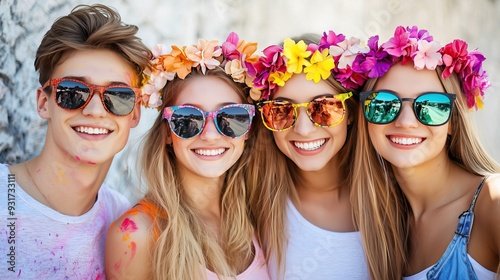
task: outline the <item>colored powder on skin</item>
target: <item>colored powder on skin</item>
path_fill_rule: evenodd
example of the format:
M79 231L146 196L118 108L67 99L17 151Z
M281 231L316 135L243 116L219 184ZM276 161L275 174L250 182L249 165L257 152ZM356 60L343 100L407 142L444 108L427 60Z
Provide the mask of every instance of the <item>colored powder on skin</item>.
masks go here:
M136 244L135 242L131 242L131 259L133 258L136 252Z
M129 218L125 218L120 227L120 230L123 232L133 232L137 230L138 229L134 221L130 220Z

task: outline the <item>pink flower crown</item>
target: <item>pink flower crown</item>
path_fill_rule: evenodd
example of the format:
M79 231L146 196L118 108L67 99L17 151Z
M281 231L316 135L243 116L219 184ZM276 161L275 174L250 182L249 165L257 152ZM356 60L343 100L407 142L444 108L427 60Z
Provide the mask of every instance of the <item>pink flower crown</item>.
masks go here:
M165 45L156 45L152 50L153 58L150 62L150 69L146 69L142 72L145 77L142 89L142 104L146 107L155 108L161 106L162 102L161 98L163 88L168 81L172 81L176 77L183 79L191 72L192 68L196 68L201 69L204 75L208 69L219 67L225 70L226 74L230 75L235 82L244 83L250 87L253 85L253 76L255 76L255 70L252 64L257 62L259 57L254 54L257 49L257 43L241 41L236 33L231 32L224 43L220 46L218 40L211 40L199 39L197 45L189 45L180 47L172 45L170 53Z
M254 66L256 70L256 76L254 82L254 91L251 92L251 98L256 101L261 100L266 100L280 87L284 86L285 82L294 74L305 73L307 80L312 80L317 83L322 79L325 80L333 74L335 79L348 89L355 90L361 87L367 79L366 73L362 72L353 72L352 65L357 55L370 50L357 38L346 39L344 35L340 34L336 34L332 31L328 31L323 33L319 43L306 45L303 39L297 43L293 40L289 38L285 39L282 47L278 45L271 45L263 50L263 55Z
M485 71L482 67L482 63L486 58L478 51L474 50L469 52L467 43L461 40L456 39L443 47L425 30L419 30L416 26L404 28L403 26L398 26L395 31L393 37L379 47L378 44L379 36L371 36L368 41L369 52L359 54L353 63L353 71L360 73L366 73L368 78L377 78L382 76L396 63L401 62L403 65L413 60L414 67L418 70L426 69L435 70L437 66L443 65L444 69L442 73L442 78L447 78L456 73L461 82L463 91L466 97L468 109L482 109L484 96L484 92L490 85Z

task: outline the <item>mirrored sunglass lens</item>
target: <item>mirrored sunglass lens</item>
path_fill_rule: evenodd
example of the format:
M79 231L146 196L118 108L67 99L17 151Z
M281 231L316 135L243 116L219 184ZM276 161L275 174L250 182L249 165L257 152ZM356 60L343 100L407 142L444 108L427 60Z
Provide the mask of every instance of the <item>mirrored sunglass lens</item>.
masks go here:
M342 101L332 97L330 98L324 98L316 100L310 102L307 109L310 116L315 123L324 126L334 126L340 123L342 119L344 114L344 110L342 105Z
M85 104L90 94L90 89L83 84L75 81L62 81L57 85L56 92L56 100L57 104L63 108L68 109L77 109Z
M277 130L283 130L288 128L292 126L294 121L294 110L292 105L288 103L274 102L268 103L262 107L262 113L263 121L265 122L266 126L272 129Z
M131 88L121 87L111 88L107 89L104 93L104 103L107 108L111 112L116 115L121 116L129 114L133 110L135 103L135 92Z
M195 136L200 133L204 123L204 118L203 114L199 111L193 108L179 108L173 112L170 123L171 129L175 134L181 138L190 138Z
M368 121L373 123L380 124L386 124L391 122L395 119L399 112L401 108L401 102L395 94L384 92L376 92L368 95L365 101L364 106L364 114Z
M216 117L217 125L220 131L225 135L233 138L241 136L247 132L250 126L250 117L248 111L241 107L228 107L220 110L220 111Z
M425 94L417 98L414 102L414 107L415 113L418 118L423 124L430 125L442 125L448 121L451 113L451 107L452 105L450 100L445 94Z

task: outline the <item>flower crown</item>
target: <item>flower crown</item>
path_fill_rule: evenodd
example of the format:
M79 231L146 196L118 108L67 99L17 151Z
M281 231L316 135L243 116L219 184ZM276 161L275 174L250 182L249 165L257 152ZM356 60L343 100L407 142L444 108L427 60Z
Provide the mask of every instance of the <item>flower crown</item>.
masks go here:
M220 46L218 40L211 40L199 39L197 45L189 45L180 47L172 45L170 53L165 45L156 45L152 50L153 58L150 62L150 69L146 69L142 72L145 77L142 89L142 104L146 107L155 108L161 106L162 102L161 98L163 88L168 81L172 81L176 77L183 79L190 74L193 68L201 69L204 75L208 69L213 69L220 66L235 82L244 83L250 87L253 85L253 76L255 76L255 70L252 64L257 62L259 57L254 54L257 49L257 43L241 41L236 33L231 32L224 43Z
M467 105L469 109L482 109L485 89L490 86L486 73L482 67L482 63L486 58L478 51L474 50L469 52L467 43L461 40L456 39L443 47L429 34L427 30L419 30L416 26L404 28L403 26L398 26L395 31L393 37L379 47L378 44L379 36L371 36L368 41L369 52L359 54L356 58L353 64L354 71L363 72L370 78L377 78L383 76L390 68L393 64L401 62L403 65L413 60L414 66L418 71L424 69L435 70L437 66L442 65L445 69L441 74L443 78L447 78L456 73L461 82L463 91L467 100Z
M348 39L342 34L336 34L332 31L328 31L323 33L319 43L306 45L302 39L297 43L293 40L289 38L285 39L282 47L278 45L271 45L263 50L263 55L254 66L257 72L254 82L254 89L258 90L251 92L251 98L256 101L269 98L278 88L284 86L285 82L294 74L305 73L307 80L312 80L317 83L322 79L325 80L333 74L335 79L339 81L346 88L355 90L361 87L367 79L365 72L354 72L352 66L357 54L370 51L358 38L353 37Z

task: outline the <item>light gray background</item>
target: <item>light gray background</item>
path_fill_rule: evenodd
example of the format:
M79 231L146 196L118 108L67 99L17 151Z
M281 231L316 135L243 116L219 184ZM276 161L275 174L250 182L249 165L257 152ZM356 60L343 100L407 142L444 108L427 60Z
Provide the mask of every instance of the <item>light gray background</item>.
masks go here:
M309 32L320 33L330 29L348 36L358 36L365 39L374 34L380 34L382 41L386 41L392 34L397 25L416 25L431 32L434 38L444 44L456 38L466 40L471 48L478 48L487 58L484 66L489 74L492 86L487 92L485 109L471 114L475 121L486 149L496 160L500 162L500 148L494 144L500 135L498 120L500 116L500 96L498 92L500 67L500 38L497 33L500 22L500 0L423 0L417 1L395 0L311 0L305 1L291 0L109 0L100 2L113 7L120 12L124 21L140 27L139 35L150 48L157 43L182 45L195 42L199 38L224 40L230 31L235 31L245 40L259 42L259 50L268 45L280 42L283 38ZM0 162L13 163L26 160L36 155L44 144L45 123L36 113L35 98L38 76L33 67L35 53L43 35L57 17L68 14L75 5L80 3L91 4L95 1L53 0L38 1L32 0L0 0ZM139 197L135 163L138 143L158 113L155 109L145 109L143 113L140 125L132 131L128 146L116 157L106 181L133 199Z

